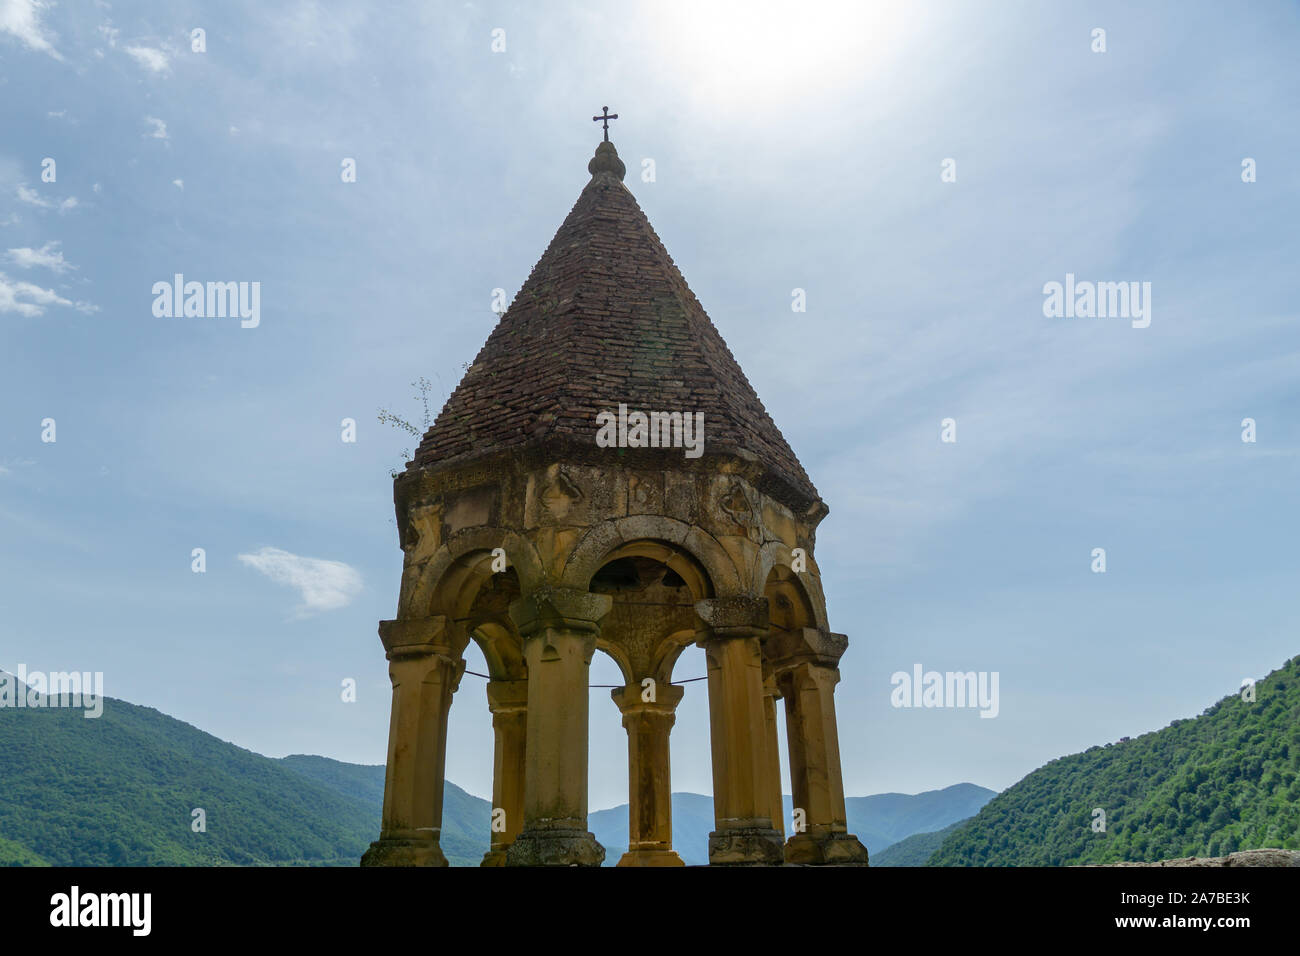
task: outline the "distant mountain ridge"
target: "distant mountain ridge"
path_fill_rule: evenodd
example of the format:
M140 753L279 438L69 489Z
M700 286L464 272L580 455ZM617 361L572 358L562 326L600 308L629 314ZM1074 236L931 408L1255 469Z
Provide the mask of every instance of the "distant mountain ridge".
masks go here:
M871 852L881 851L913 834L937 830L974 815L996 795L996 791L969 783L959 783L940 790L928 791L913 795L894 793L848 798L846 802L851 833L855 832ZM787 819L791 813L787 804Z
M105 697L103 716L87 720L79 710L55 708L0 708L0 865L354 865L379 831L385 767L349 764L309 754L273 759L231 744L151 708ZM874 853L923 827L938 827L971 815L995 793L968 783L915 795L883 794L847 800L850 827ZM452 865L477 865L487 849L491 808L489 802L447 782L441 845ZM707 864L707 835L713 828L711 796L678 792L673 795L675 844L686 863ZM627 844L627 805L592 812L589 825L607 850L607 863L615 864ZM195 809L203 810L206 832L194 831ZM787 795L784 808L788 823L792 809Z
M913 834L888 847L871 859L871 865L879 867L901 867L924 866L950 835L970 820L968 818L956 822L940 830Z
M901 839L928 828L937 829L970 817L992 798L997 792L973 784L961 783L942 789L914 794L887 793L846 799L849 830L860 838L871 854L877 854ZM714 828L712 796L679 792L672 795L674 848L687 865L707 865L707 836ZM607 851L606 865L614 865L626 848L628 836L628 806L624 804L589 814L589 827ZM793 809L791 796L785 795L783 799L785 827L788 833Z

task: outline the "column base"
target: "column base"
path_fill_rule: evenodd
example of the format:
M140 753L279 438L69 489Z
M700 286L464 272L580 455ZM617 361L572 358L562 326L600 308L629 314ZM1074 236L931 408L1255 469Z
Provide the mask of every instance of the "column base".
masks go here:
M680 867L685 866L684 862L674 850L668 849L647 849L635 849L625 852L617 863L617 867Z
M781 835L772 827L741 827L710 832L708 847L710 866L780 866L786 861Z
M504 867L506 864L506 854L509 847L508 846L490 849L485 854L479 865L481 867Z
M372 843L361 859L360 865L364 867L420 867L445 867L450 866L436 839L383 838Z
M856 866L868 866L868 852L864 845L853 835L846 832L822 831L795 834L785 845L784 856L786 863L801 865Z
M593 833L579 829L524 829L506 851L504 866L578 866L599 867L605 859L605 849L597 841Z

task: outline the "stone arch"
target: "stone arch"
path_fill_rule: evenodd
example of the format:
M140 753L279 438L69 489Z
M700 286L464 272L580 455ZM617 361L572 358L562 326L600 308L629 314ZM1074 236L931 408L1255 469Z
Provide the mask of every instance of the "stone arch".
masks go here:
M764 545L760 552L753 584L756 593L772 598L777 594L783 594L794 604L802 603L808 617L807 622L798 626L814 627L823 630L830 630L817 567L811 554L807 553L807 565L810 570L794 572L792 550L782 542L774 541ZM768 593L773 584L774 573L781 586L773 595ZM773 607L772 611L775 620L777 608Z
M510 681L526 679L527 670L518 635L510 622L492 619L482 621L470 629L469 634L483 653L487 666L490 680L503 680Z
M616 663L620 670L625 685L632 683L635 679L634 668L624 648L616 642L600 637L596 643L596 651L604 653Z
M585 590L596 572L610 561L613 554L627 545L650 550L654 545L669 546L674 552L691 557L706 573L714 596L743 593L743 585L737 567L723 546L712 536L696 527L676 519L653 515L634 515L606 521L592 527L574 546L562 570L560 584ZM639 556L655 556L649 552Z
M645 558L663 565L679 576L690 589L693 601L714 596L713 581L706 568L688 551L682 547L660 540L642 538L625 542L616 546L604 555L599 565L584 585L589 588L596 574L613 563L628 558Z
M490 567L493 548L502 548L506 554L508 565L518 576L521 589L527 591L544 582L546 576L541 559L532 542L515 532L501 528L485 526L456 532L437 550L416 574L414 583L403 586L399 617L422 617L445 612L454 618L463 616L439 608L445 604L449 573L464 573L456 570L466 559L476 557ZM455 591L461 590L464 582L453 582Z
M693 631L682 630L666 636L660 643L656 651L653 677L671 683L676 665L685 649L693 645L697 638L697 632Z
M683 546L657 539L640 538L613 545L603 556L582 589L611 596L611 611L603 621L597 646L617 661L627 686L650 676L662 684L668 682L672 664L679 650L676 642L693 639L698 621L694 608L697 601L714 596L713 581L706 568Z

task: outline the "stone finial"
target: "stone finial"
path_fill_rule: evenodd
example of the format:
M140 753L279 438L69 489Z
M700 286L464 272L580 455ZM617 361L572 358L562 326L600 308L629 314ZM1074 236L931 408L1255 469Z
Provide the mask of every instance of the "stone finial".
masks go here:
M608 141L602 141L597 147L595 154L588 164L588 169L593 177L602 172L614 174L622 182L626 172L626 167L619 157L613 144Z

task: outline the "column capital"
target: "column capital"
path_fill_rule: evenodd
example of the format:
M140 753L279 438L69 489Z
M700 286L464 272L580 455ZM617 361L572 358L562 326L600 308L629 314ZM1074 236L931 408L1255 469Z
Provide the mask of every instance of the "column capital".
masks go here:
M486 686L489 710L494 715L526 712L528 697L528 680L490 680Z
M764 637L770 628L770 611L768 599L764 597L734 596L730 597L702 599L695 603L694 608L704 625L704 634L697 643L703 643L711 638Z
M459 658L468 643L469 637L464 625L441 615L424 618L379 621L379 634L390 661L400 658L439 655L454 659Z
M808 659L798 659L778 667L775 674L777 686L781 691L781 696L786 697L800 690L833 690L842 678L836 665Z
M655 701L643 701L644 690L640 684L635 682L622 688L611 689L611 698L624 717L650 715L672 717L685 692L684 687L667 683L655 683Z
M599 632L599 623L612 608L613 600L609 595L597 594L583 590L542 585L510 605L509 612L521 635L526 637L544 628L554 627L594 634Z
M806 627L789 630L773 629L765 643L765 651L778 675L799 663L811 663L823 667L836 668L848 645L847 635Z

